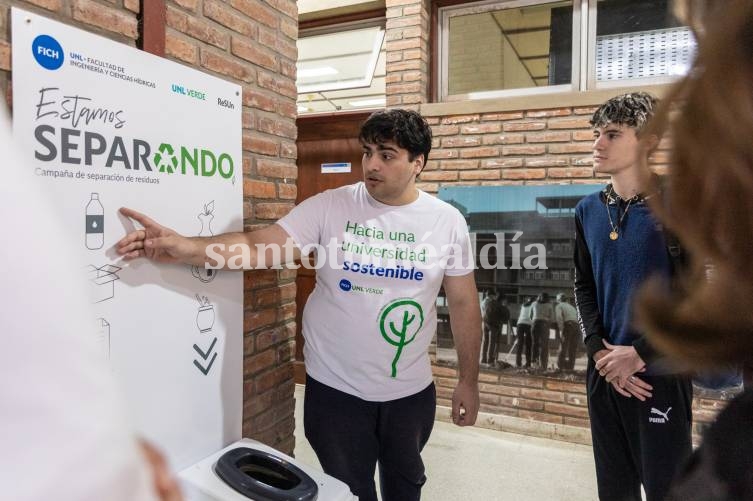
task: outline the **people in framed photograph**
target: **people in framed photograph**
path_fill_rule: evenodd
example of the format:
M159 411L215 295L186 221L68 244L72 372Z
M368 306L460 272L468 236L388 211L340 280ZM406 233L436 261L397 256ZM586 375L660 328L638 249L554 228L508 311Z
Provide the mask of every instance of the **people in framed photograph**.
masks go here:
M532 304L532 314L533 362L543 371L548 370L548 362L549 348L551 333L551 328L554 323L554 309L547 292L542 292Z
M574 369L577 349L580 341L580 333L577 322L577 310L567 300L565 294L561 292L556 295L555 316L556 322L560 338L560 352L558 358L558 368L562 371Z
M517 348L516 355L516 367L522 367L522 356L525 352L525 368L530 368L532 360L532 311L533 297L527 297L521 306L516 325Z
M481 304L483 327L483 336L481 356L481 364L490 365L495 363L498 355L498 343L500 334L502 317L501 305L499 303L496 291L487 291Z

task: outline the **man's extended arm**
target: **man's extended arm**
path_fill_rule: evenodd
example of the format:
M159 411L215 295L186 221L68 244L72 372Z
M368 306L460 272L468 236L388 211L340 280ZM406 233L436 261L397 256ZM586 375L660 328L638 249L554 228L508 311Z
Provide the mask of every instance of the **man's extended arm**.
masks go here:
M300 258L300 251L293 243L286 231L276 224L253 232L226 233L210 237L185 237L171 229L161 225L147 216L131 209L123 208L121 213L142 225L143 229L132 231L116 244L117 251L127 259L143 257L159 262L178 262L200 266L208 265L214 268L246 269L274 266Z
M460 426L469 426L475 423L479 406L479 395L478 384L481 324L480 310L477 291L473 272L460 276L445 276L443 283L448 302L450 317L451 328L458 358L458 383L453 394L452 411L453 422ZM465 414L461 413L461 408L465 409Z

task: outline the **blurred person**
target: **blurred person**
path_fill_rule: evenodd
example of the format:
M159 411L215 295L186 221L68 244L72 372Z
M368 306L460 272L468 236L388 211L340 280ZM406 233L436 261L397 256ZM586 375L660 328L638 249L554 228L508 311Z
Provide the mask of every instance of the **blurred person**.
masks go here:
M79 275L72 248L42 190L34 184L23 158L13 147L8 117L0 108L0 142L3 146L5 167L0 188L0 196L7 210L13 208L19 212L4 220L4 245L0 246L0 257L4 266L0 291L3 315L2 361L0 374L0 498L15 501L179 501L182 497L161 453L144 441L138 443L125 417L127 412L108 367L96 345L94 327L86 302L87 294Z
M516 361L516 366L521 368L522 360L522 354L525 349L525 367L530 369L532 360L532 341L531 337L532 317L532 311L533 297L526 297L525 302L521 305L516 325L517 344Z
M483 328L483 334L481 356L481 364L495 364L498 354L498 345L502 323L502 310L497 295L497 291L490 291L486 295L481 304Z
M538 362L542 370L547 370L548 366L548 360L550 333L550 329L555 320L554 315L554 309L551 303L547 292L542 292L533 303L531 310L532 326L533 348L533 359Z
M632 320L632 303L638 289L651 275L672 276L672 263L664 232L657 223L647 203L650 198L659 198L647 160L659 137L645 135L645 128L654 113L656 101L650 94L635 92L613 97L596 109L591 119L594 134L593 153L595 173L610 175L610 181L605 188L582 199L575 209L576 238L574 251L575 271L574 289L578 318L588 355L587 376L587 396L599 498L603 501L641 501L641 484L649 501L659 501L665 498L672 476L691 453L692 387L689 377L667 371L643 335L635 327Z
M650 282L639 299L637 317L655 346L684 362L686 367L716 369L733 364L750 365L753 360L753 267L749 264L753 253L753 54L753 3L749 0L730 0L726 2L695 0L677 3L688 23L695 28L698 42L697 58L687 76L674 87L659 113L654 128L659 134L669 121L669 109L675 106L680 109L671 121L672 147L667 187L668 198L656 208L662 220L679 239L688 254L687 272L670 292L661 282ZM753 390L747 387L718 416L716 421L705 431L702 443L676 481L666 501L753 501ZM707 276L708 264L713 265L713 272Z
M512 344L511 317L511 314L507 299L501 294L499 294L499 299L501 312L500 331L500 338L504 332L504 334L506 337L506 345L509 346Z
M574 370L576 353L580 335L577 322L577 311L566 299L564 293L558 293L556 297L555 314L556 321L561 338L561 347L558 359L558 368L561 370Z

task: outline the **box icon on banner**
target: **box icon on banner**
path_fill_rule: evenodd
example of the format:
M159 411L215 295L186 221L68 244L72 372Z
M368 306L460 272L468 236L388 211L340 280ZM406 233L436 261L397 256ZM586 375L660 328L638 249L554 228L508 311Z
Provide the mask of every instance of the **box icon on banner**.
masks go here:
M97 303L114 298L114 282L120 278L117 274L121 269L120 267L108 264L97 267L90 265L88 267L92 302Z

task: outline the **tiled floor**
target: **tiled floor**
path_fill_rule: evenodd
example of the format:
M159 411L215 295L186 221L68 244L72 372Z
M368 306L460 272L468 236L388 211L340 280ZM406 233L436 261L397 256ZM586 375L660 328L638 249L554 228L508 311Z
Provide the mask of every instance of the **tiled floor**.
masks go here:
M595 475L591 447L477 428L460 428L448 423L437 421L430 440L423 452L428 480L423 490L422 500L430 501L591 501L596 499ZM296 388L296 458L307 464L318 466L318 462L303 434L302 415L303 385Z

